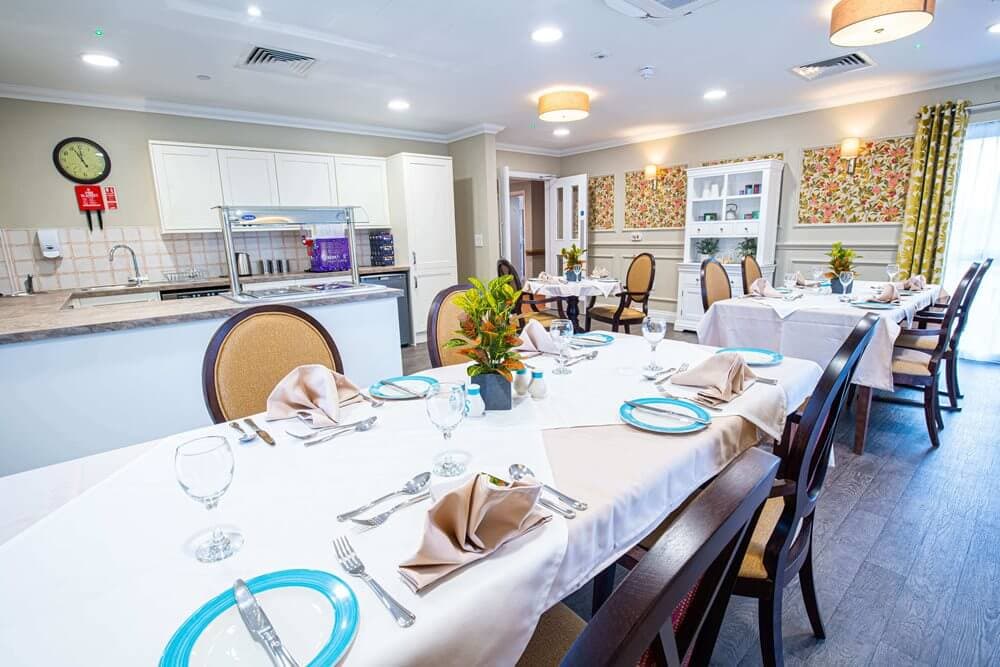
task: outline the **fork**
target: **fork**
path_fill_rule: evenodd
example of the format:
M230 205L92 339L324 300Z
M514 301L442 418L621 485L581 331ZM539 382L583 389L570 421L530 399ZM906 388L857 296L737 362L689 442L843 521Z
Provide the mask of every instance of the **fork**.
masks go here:
M689 370L690 364L686 362L680 366L668 374L666 374L662 377L658 378L654 383L656 385L661 385L665 383L670 380L670 378L677 374Z
M333 539L333 544L340 565L350 575L361 578L372 590L381 603L388 609L400 627L409 627L415 622L415 615L400 604L367 573L363 564L345 535Z
M397 504L385 511L372 517L364 519L360 518L351 518L350 520L355 523L371 527L379 526L386 522L391 515L398 510L423 501L430 497L430 492L425 492Z
M721 408L709 404L696 396L690 397L683 396L671 393L660 388L660 393L665 397L677 400L688 401L692 402L704 408L714 412L724 412Z

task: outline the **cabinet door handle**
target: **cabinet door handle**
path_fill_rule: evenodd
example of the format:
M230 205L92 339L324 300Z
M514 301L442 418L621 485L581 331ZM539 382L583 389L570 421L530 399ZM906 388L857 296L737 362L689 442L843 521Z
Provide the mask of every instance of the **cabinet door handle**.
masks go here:
M414 265L416 265L417 262L416 255L415 251L411 251L412 263Z
M419 283L418 278L415 274L414 277L414 287L415 289L419 287Z

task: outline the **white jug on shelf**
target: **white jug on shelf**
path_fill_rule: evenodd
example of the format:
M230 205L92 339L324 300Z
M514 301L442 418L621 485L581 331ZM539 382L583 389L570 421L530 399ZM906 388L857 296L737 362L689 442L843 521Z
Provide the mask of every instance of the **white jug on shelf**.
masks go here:
M710 198L720 198L720 186L718 183L714 183L711 185Z

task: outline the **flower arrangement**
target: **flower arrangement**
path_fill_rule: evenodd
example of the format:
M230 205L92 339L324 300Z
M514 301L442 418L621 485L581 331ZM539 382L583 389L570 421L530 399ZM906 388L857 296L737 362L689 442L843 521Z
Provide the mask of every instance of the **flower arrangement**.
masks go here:
M715 238L702 238L697 241L695 246L696 250L700 255L705 256L714 257L719 249L719 239Z
M571 270L577 266L582 266L582 256L586 253L586 249L578 248L574 242L569 248L563 248L560 250L560 254L564 260L564 268L567 270Z
M856 273L854 266L854 261L860 258L853 249L845 248L841 241L833 242L830 252L825 254L830 258L829 265L830 270L826 273L826 277L833 278L837 278L843 272L847 272Z
M510 383L513 371L523 369L524 365L516 349L522 342L517 333L517 321L513 312L521 293L511 286L512 276L504 275L491 280L488 285L473 277L468 278L472 288L457 296L454 303L464 311L460 318L460 329L455 332L456 336L445 343L446 348L460 348L458 352L475 362L466 369L470 377L492 374L501 375Z

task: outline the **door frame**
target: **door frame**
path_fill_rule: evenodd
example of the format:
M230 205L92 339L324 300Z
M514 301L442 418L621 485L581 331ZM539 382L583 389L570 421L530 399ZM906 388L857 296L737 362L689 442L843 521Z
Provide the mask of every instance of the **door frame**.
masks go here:
M550 243L547 217L551 206L549 182L560 177L558 175L544 172L535 172L509 169L508 165L498 168L499 230L499 257L506 258L504 253L506 240L510 238L509 231L511 222L509 201L510 197L510 180L515 179L520 180L539 181L545 183L545 234L546 254ZM525 256L525 265L527 268L527 256Z

